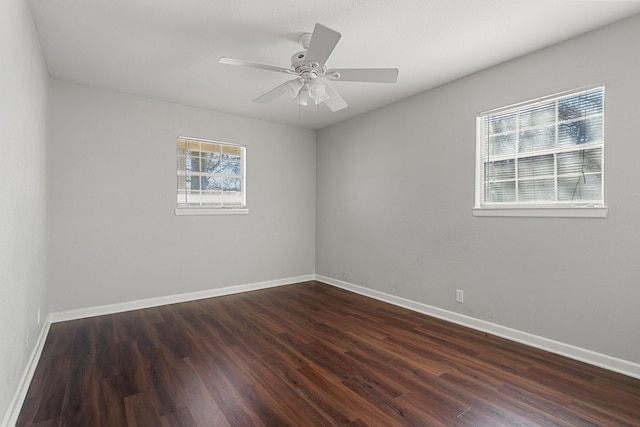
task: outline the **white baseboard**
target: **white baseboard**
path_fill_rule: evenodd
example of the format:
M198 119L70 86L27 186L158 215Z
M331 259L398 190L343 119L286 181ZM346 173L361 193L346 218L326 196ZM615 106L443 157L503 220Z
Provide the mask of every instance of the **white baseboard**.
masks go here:
M332 278L316 274L316 280L334 286L402 307L491 334L580 361L632 377L640 379L640 364L628 361L549 339L489 322L467 316L414 301Z
M28 362L18 385L18 388L0 425L3 427L15 426L26 395L41 355L51 323L48 315L41 330Z
M52 323L123 312L171 304L227 295L280 286L313 280L315 279L315 275L306 275L253 283L179 294L125 302L52 313L49 315Z

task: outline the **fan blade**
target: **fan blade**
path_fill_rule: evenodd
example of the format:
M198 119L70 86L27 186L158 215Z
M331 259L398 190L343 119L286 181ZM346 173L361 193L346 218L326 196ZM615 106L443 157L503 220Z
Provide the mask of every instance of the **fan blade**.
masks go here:
M325 85L325 92L329 98L323 101L332 112L335 112L343 109L347 107L348 105L340 95L331 87L329 83L326 80L321 82Z
M397 83L398 72L399 72L397 68L366 68L358 69L354 68L348 69L330 69L325 72L326 77L336 81L372 82L385 83ZM339 76L335 76L336 72Z
M254 68L285 73L290 74L298 74L293 70L289 69L270 65L263 64L237 59L223 57L219 59L219 63L231 65L241 66Z
M264 104L272 101L278 97L286 93L286 86L292 81L288 81L284 83L267 92L259 97L253 100L253 102L258 103ZM297 79L291 80L296 81Z
M341 37L341 34L320 24L316 24L306 53L306 60L318 63L320 67L324 66L328 58L334 49Z

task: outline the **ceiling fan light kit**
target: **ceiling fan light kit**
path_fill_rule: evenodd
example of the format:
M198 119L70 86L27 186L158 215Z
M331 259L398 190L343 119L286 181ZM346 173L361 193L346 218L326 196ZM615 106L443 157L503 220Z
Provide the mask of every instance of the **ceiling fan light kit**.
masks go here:
M299 91L301 90L303 86L303 82L299 79L294 79L296 80L292 80L285 83L285 89L287 94L290 98L295 99L298 95Z
M304 50L296 53L291 58L291 68L286 68L229 58L220 58L219 62L224 64L248 67L284 73L297 76L296 78L282 84L253 100L257 103L265 103L270 102L284 94L295 100L297 104L302 106L324 104L333 112L346 108L347 104L329 84L329 80L334 81L393 83L397 82L398 69L394 68L331 69L327 69L326 62L328 58L341 38L341 34L320 24L316 24L313 33L302 33L298 40Z

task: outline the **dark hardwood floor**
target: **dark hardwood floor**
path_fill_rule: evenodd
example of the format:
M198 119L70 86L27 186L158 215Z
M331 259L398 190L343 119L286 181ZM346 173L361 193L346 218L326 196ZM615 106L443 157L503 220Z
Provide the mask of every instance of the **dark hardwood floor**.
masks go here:
M449 323L316 282L309 282L259 291L53 324L17 424L21 426L334 426L503 426L538 425L547 426L640 426L640 381L595 367Z

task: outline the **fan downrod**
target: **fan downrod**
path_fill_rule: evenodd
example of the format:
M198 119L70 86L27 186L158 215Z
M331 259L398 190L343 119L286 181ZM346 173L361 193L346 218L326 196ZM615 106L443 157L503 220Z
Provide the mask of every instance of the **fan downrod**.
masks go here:
M312 33L303 33L299 36L298 40L299 44L301 44L304 50L308 49L312 37Z

